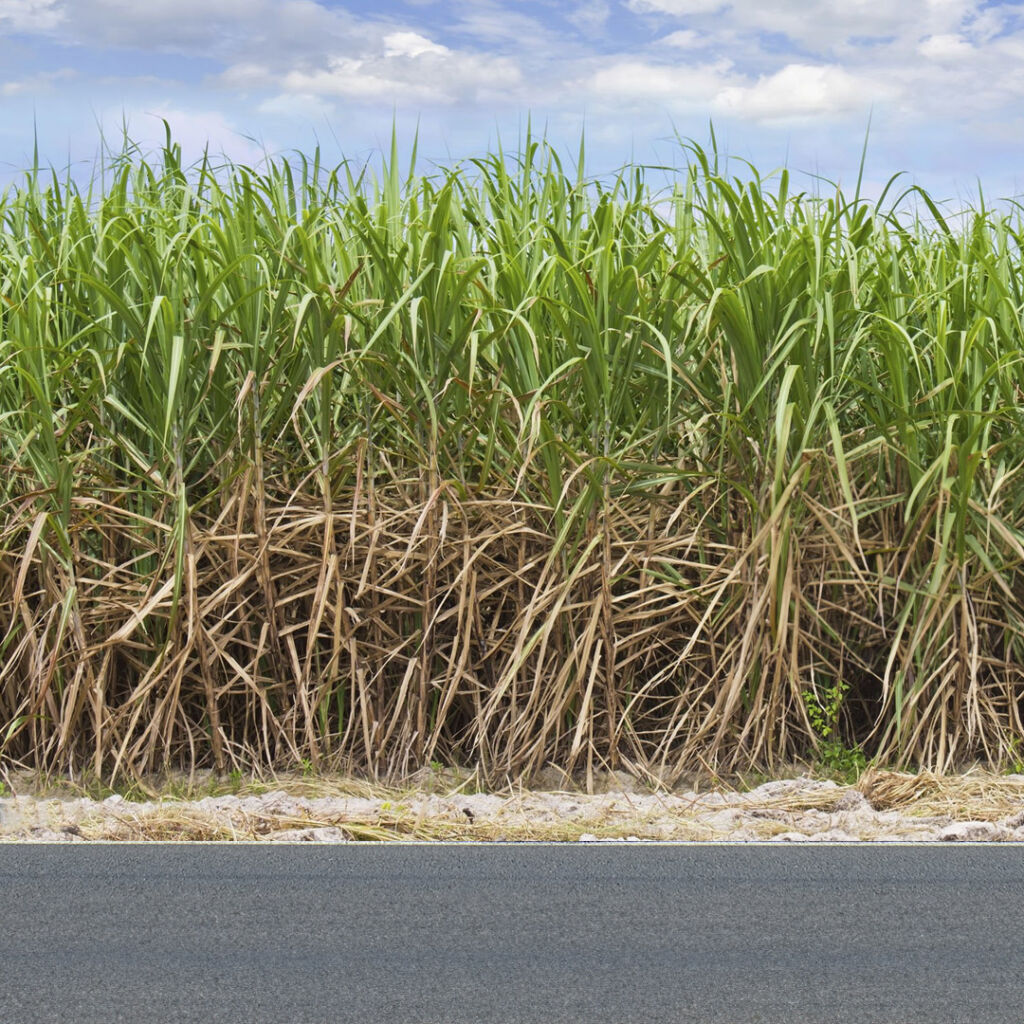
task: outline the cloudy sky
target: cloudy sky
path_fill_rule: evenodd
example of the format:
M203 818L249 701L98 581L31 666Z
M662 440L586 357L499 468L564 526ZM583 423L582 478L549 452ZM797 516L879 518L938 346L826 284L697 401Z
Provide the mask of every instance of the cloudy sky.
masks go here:
M673 133L706 141L712 120L722 148L769 171L781 165L852 185L870 115L869 187L898 171L946 196L969 195L979 180L992 197L1024 193L1024 2L973 0L382 0L0 0L0 179L10 180L31 161L34 130L46 162L92 164L101 130L116 139L124 118L134 139L149 144L161 138L164 116L191 157L208 141L215 151L250 163L265 153L321 146L326 159L365 158L387 142L393 116L406 143L419 123L421 155L426 164L477 155L500 140L514 150L528 115L564 155L574 151L585 128L590 172L604 173L628 160L678 165L681 155Z

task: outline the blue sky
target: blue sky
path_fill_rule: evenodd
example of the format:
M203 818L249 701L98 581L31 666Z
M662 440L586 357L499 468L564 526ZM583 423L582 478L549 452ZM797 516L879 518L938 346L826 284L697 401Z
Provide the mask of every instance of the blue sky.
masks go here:
M480 154L500 140L514 150L528 118L564 154L574 153L585 127L590 173L604 173L628 161L680 164L674 132L705 142L712 119L721 148L768 171L786 163L794 173L817 173L852 187L870 114L869 192L898 170L943 197L970 196L979 180L991 197L1024 194L1024 4L955 0L376 0L0 0L0 180L12 180L31 160L34 124L45 161L92 166L101 128L116 140L124 117L134 140L155 145L166 117L190 159L205 145L247 163L273 152L321 146L326 160L364 159L388 141L393 115L406 144L419 124L422 166Z

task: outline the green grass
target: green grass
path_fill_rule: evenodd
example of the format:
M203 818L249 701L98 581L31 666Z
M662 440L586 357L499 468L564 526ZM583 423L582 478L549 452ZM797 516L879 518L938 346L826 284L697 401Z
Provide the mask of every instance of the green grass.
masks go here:
M171 138L155 159L127 145L88 186L36 169L0 199L0 757L27 767L116 775L199 765L237 771L269 765L401 774L433 761L479 765L490 782L525 776L552 761L567 768L760 770L836 747L895 765L942 768L977 758L995 765L1017 760L1024 731L1024 306L1020 208L983 206L949 220L928 194L891 185L882 199L798 193L788 175L728 177L716 153L687 142L669 190L650 187L651 170L628 166L611 180L589 180L539 141L427 174L400 167L396 147L377 171L300 155L257 168L183 164ZM808 710L824 706L838 692L826 737Z

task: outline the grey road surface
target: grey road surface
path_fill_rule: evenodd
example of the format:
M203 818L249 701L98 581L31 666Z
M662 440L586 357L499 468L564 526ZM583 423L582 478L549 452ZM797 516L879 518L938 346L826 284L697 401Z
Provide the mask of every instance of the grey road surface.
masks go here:
M338 846L196 845L0 846L0 1020L3 1024L151 1022L481 1024L659 1024L663 1022L922 1024L1024 1023L1024 846L544 845Z

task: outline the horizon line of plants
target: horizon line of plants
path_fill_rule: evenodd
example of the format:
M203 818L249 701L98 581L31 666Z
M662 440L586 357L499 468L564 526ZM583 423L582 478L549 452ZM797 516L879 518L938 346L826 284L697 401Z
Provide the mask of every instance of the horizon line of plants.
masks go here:
M203 161L186 168L170 135L156 160L127 144L88 186L35 169L0 197L0 762L113 777L168 767L298 765L396 775L435 761L479 765L488 780L525 778L548 764L678 774L694 768L761 769L815 753L942 770L972 760L1019 765L1024 737L1024 309L1021 208L976 206L953 223L924 190L887 187L881 199L791 192L790 175L728 177L716 149L684 142L672 185L658 192L638 165L602 181L569 167L541 140L427 174L400 168L396 142L378 173L301 155L256 168Z

